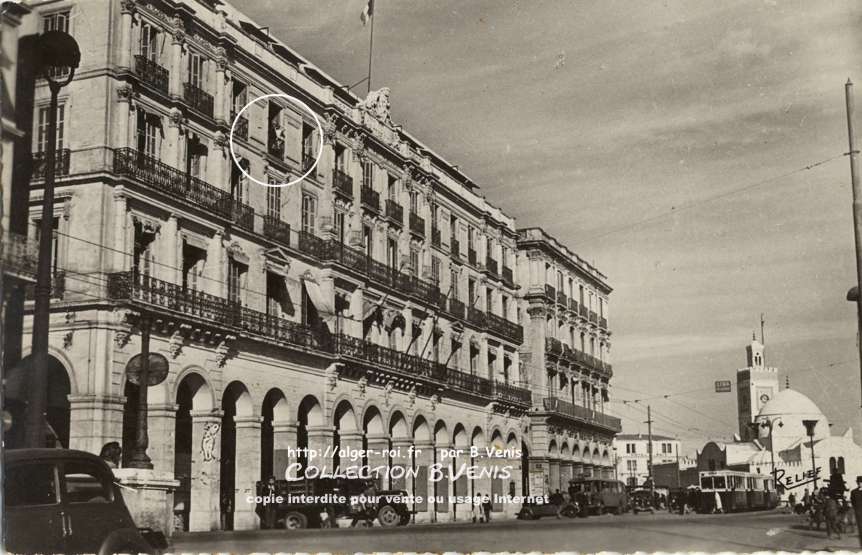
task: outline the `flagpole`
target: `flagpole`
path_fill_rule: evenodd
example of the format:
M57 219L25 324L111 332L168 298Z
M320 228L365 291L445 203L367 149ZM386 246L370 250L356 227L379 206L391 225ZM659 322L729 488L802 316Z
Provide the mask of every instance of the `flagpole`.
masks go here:
M376 18L375 10L373 9L370 15L371 22L369 51L368 70L367 89L367 93L370 93L371 89L372 63L373 44L373 40L374 22Z

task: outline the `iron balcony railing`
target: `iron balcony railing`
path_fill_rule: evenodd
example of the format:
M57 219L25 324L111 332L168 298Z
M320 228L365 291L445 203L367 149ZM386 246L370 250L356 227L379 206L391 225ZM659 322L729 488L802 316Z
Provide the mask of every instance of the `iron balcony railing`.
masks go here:
M577 300L573 298L570 298L569 301L569 307L568 305L569 310L576 314L578 313L578 310L579 304Z
M489 273L493 275L498 275L498 265L496 260L490 257L486 257L486 268Z
M164 94L168 94L169 88L169 71L155 62L142 55L135 55L135 73L139 76L141 80Z
M316 164L317 158L313 153L303 152L302 157L302 172L304 173L308 171ZM310 176L314 176L313 172Z
M355 360L365 363L374 368L381 367L397 373L412 377L419 377L443 383L446 379L446 367L439 363L413 355L408 354L372 343L360 338L339 334L334 337L334 352L337 356Z
M431 240L432 246L440 248L441 244L441 233L439 229L435 227L432 227L431 232Z
M273 342L325 351L329 350L329 340L306 326L245 307L238 303L213 295L130 271L109 274L107 283L108 297L113 300L144 306L156 311L164 311L183 317L191 318L263 338Z
M476 265L477 259L477 255L475 250L471 249L468 248L468 263L472 265Z
M64 148L55 151L54 170L55 177L68 175L70 170L70 149ZM33 164L32 165L32 179L44 179L47 166L45 152L37 152L32 155Z
M467 321L473 325L479 328L484 328L487 324L487 320L485 312L471 306L467 308Z
M491 313L486 314L487 322L487 326L489 330L505 337L519 344L523 341L523 328L518 324L509 321L501 317Z
M403 226L403 208L400 204L395 201L391 199L386 199L386 216L389 221L399 226L399 227Z
M114 150L113 164L115 173L128 176L159 192L199 207L217 216L236 222L238 226L253 230L254 212L251 207L233 199L229 193L187 173L176 169L155 158L129 148L123 148Z
M361 188L361 201L362 205L378 213L380 209L380 196L378 192L372 189L365 187Z
M10 232L6 232L2 237L2 267L4 272L13 275L25 278L35 278L38 262L38 242L23 235Z
M563 345L561 341L555 338L551 337L546 337L545 344L546 354L561 355L563 352Z
M409 227L411 232L424 237L425 233L425 220L417 214L413 212L410 212L409 217Z
M554 301L556 297L556 291L554 287L550 285L546 284L545 285L545 295L552 301Z
M582 303L581 303L578 310L579 310L579 315L584 318L588 318L588 308Z
M291 229L289 224L274 216L264 216L263 221L263 234L271 240L278 242L287 247L291 247L290 238Z
M466 307L464 303L459 300L451 297L448 301L448 305L447 312L449 315L462 320L465 319Z
M563 291L558 291L557 294L556 300L558 304L563 306L565 308L568 304L568 298Z
M598 322L598 317L597 313L591 310L589 312L589 321L592 323L597 324Z
M213 96L206 92L198 86L189 82L183 83L183 97L187 104L194 110L208 117L212 118L214 105Z
M496 380L493 382L494 398L516 404L529 406L532 402L532 396L530 390Z
M65 271L55 271L52 277L50 298L55 299L63 299L65 292ZM25 287L25 300L35 300L35 283L28 283Z
M446 378L446 382L450 387L479 396L490 398L493 396L493 381L473 374L469 374L458 370L448 369Z
M514 286L513 272L512 268L504 266L502 268L502 276L503 280L506 284L510 286Z
M543 398L543 406L546 411L551 412L598 426L617 432L621 432L621 421L619 418L593 410L556 398Z
M232 125L235 120L236 124L234 128L234 135L239 138L244 140L248 140L248 121L247 117L243 114L238 116L235 112L231 112L231 118L230 125Z
M608 327L608 323L606 318L604 317L599 317L599 326L603 329L607 329Z
M336 168L333 172L333 188L335 192L349 199L353 199L353 178L342 170Z

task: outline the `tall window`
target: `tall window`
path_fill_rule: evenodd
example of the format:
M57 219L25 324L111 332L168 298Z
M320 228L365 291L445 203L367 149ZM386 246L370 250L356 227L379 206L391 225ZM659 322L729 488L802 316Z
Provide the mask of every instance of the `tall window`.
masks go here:
M468 226L467 228L468 250L474 250L474 231L472 227Z
M501 298L501 305L502 315L504 318L508 318L509 301L506 295L502 295Z
M232 99L232 116L234 116L245 107L248 101L247 99L248 93L248 86L244 83L235 79L233 82ZM247 118L247 114L245 114Z
M467 302L468 306L472 306L475 301L475 294L476 284L474 278L468 278L468 297Z
M388 181L387 198L393 202L397 202L398 198L398 181L397 177L388 174Z
M458 222L456 216L450 216L450 245L453 245L457 240L457 236ZM455 252L454 254L458 255L459 253Z
M636 453L636 444L634 443L627 443L626 446L626 453L628 454L632 454Z
M452 298L458 300L460 299L459 286L459 276L457 270L452 269L450 273L450 282L451 294Z
M288 297L286 285L283 277L271 272L267 272L266 292L267 300L266 310L268 315L276 317L281 317L282 313L286 312Z
M39 108L38 112L37 133L37 143L36 148L37 152L43 152L47 151L48 137L48 125L50 110L50 106L44 106ZM65 103L59 103L57 109L56 146L58 151L63 148L64 140Z
M599 315L600 317L604 317L604 299L601 297L599 297Z
M200 89L205 89L206 73L206 58L199 54L193 52L189 54L188 79L188 83Z
M245 193L245 187L246 179L244 174L236 164L231 164L231 195L233 199L240 203L244 203ZM248 172L249 165L248 161L244 158L239 160L239 165Z
M493 303L493 291L490 287L486 288L485 309L488 314L492 313Z
M363 249L365 254L368 258L372 258L373 254L373 232L371 227L364 224L362 233L363 245Z
M204 178L206 171L206 163L208 151L207 147L198 139L194 138L187 141L187 166L186 170L191 176L199 178Z
M242 304L242 291L245 287L245 279L247 274L248 266L230 258L228 265L228 300L233 303Z
M267 187L267 199L266 212L268 217L275 220L281 220L281 187Z
M432 256L431 263L431 278L435 283L439 283L440 279L440 272L441 264L440 259L436 256Z
M584 287L581 283L579 286L579 299L580 305L584 305Z
M410 200L410 209L413 214L418 214L419 206L419 195L418 191L411 190L409 194Z
M148 23L142 23L140 30L139 52L141 56L150 61L158 63L159 58L159 29Z
M42 19L43 25L43 32L52 31L61 31L67 33L69 32L69 25L70 11L63 11L45 15Z
M366 189L373 189L373 164L370 160L366 160L362 166L362 187Z
M387 241L387 263L390 268L397 269L398 267L398 251L397 242L395 239L389 238Z
M310 234L314 234L316 217L316 198L310 194L305 193L302 195L301 214L301 228L303 232Z
M304 122L302 123L302 145L303 167L307 170L315 160L314 152L314 127Z
M144 227L141 223L136 222L134 228L134 239L132 267L135 274L148 276L152 274L152 268L155 263L154 247L155 235L154 231Z
M335 169L341 172L346 173L345 164L345 147L339 144L336 144L334 150L335 156L334 163Z
M52 219L52 226L51 245L52 267L51 269L52 273L56 273L59 262L58 260L59 254L59 242L58 238L59 222L59 218L56 217ZM37 245L41 240L41 220L36 220L32 223L35 227L35 238Z
M415 275L419 275L419 250L415 248L410 248L410 266L411 272Z
M150 157L155 158L159 157L159 148L161 132L160 122L158 116L147 113L139 109L137 112L137 146L138 152Z
M501 250L501 263L502 267L506 267L507 268L509 267L508 262L508 249L504 246Z
M337 239L340 243L344 244L345 240L345 213L340 211L336 211L334 220L335 224L335 230Z
M183 247L183 267L182 284L183 288L188 290L197 291L201 289L201 284L206 258L206 251L184 242Z

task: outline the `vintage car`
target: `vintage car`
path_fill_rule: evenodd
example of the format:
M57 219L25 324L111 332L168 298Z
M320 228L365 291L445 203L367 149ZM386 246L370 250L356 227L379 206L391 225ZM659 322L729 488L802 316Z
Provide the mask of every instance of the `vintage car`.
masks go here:
M14 449L5 451L3 508L5 515L5 550L14 553L158 553L167 548L167 541L161 532L137 528L125 504L112 472L105 462L95 455L80 451L64 449Z
M580 511L577 503L560 500L558 503L551 502L545 503L525 502L518 514L517 518L524 520L535 520L544 517L551 516L555 517L559 515L569 518L573 518L579 515Z
M602 514L606 512L611 512L615 514L620 514L628 511L630 507L629 498L623 483L617 480L594 478L577 478L569 481L569 495L578 503L583 515L594 514Z

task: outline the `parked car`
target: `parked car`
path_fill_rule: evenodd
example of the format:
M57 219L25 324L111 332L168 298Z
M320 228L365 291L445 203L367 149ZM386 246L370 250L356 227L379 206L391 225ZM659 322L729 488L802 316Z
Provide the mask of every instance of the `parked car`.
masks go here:
M137 528L125 504L112 472L105 462L95 455L80 451L64 449L15 449L5 451L3 508L5 513L5 547L8 552L21 553L159 553L168 547L165 537L161 532Z
M584 515L593 514L602 514L606 512L611 512L615 514L620 514L628 511L630 507L629 497L623 483L617 480L594 478L579 478L569 481L569 495L578 502L580 508Z
M544 517L551 516L555 517L558 515L570 518L576 517L581 512L576 502L563 501L562 504L550 503L542 503L528 502L523 505L516 518L527 520L535 520Z

